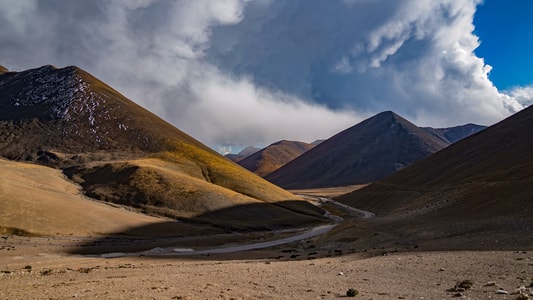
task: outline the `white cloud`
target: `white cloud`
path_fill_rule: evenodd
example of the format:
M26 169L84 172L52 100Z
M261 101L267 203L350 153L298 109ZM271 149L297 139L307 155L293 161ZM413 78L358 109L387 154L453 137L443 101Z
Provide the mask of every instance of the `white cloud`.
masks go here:
M0 1L0 38L3 42L0 64L12 63L31 68L46 64L78 65L102 79L132 99L210 146L233 144L268 144L281 139L309 141L327 137L360 121L362 117L385 110L393 110L421 125L448 126L469 122L491 124L532 103L533 87L519 87L510 91L498 91L487 77L491 67L473 53L479 44L472 22L478 0L411 0L399 1L377 0L314 0L311 6L307 0L206 0L60 1L28 1Z
M533 85L529 86L521 87L516 87L509 90L504 91L504 95L507 99L505 100L511 101L512 105L514 105L516 109L520 109L520 106L528 106L532 104L533 104ZM516 102L520 103L516 105Z
M326 138L342 129L352 126L356 121L362 120L361 116L349 111L331 111L322 105L307 103L301 99L278 92L273 92L255 85L247 78L232 79L226 76L214 68L207 72L203 72L189 82L192 96L199 101L190 108L185 118L187 124L191 124L190 131L200 129L203 134L202 139L208 141L214 141L218 144L232 143L242 145L267 144L281 139L298 140L310 142L322 137Z

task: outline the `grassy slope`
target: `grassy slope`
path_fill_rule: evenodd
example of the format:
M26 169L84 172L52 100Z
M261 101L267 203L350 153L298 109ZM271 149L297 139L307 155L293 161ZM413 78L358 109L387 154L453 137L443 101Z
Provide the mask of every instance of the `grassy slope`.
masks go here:
M84 95L78 95L71 110L75 112L67 119L49 119L46 104L38 109L34 107L13 106L9 103L10 95L20 94L17 90L40 84L30 72L19 74L14 86L4 85L1 93L4 97L0 128L4 128L0 141L6 151L13 154L11 158L43 163L34 155L43 149L60 158L44 162L55 167L65 168L65 174L83 185L87 194L98 199L130 205L152 214L175 217L193 217L237 205L264 203L275 203L276 209L265 209L261 220L250 214L250 222L267 223L276 216L271 214L280 215L288 221L293 220L296 227L299 222L316 221L319 213L303 200L299 206L292 203L284 210L284 201L301 199L245 170L125 97L107 85L86 72L75 67L60 68L46 67L43 72L63 72L63 76L80 76L89 86ZM83 110L86 101L87 91L98 96L99 102L93 113L95 127L89 127L87 111ZM72 126L73 121L76 127L76 134L66 132L62 129ZM260 215L264 206L254 206L255 212ZM127 130L120 130L120 124L126 125ZM22 75L28 75L29 79L21 81ZM95 135L100 137L101 142L95 142ZM22 117L29 120L10 121ZM246 214L239 217L246 219Z
M160 223L164 220L130 212L92 201L82 196L78 186L66 180L61 172L52 168L0 159L0 208L0 233L19 233L49 235L69 235L84 236L124 231L140 225L147 225ZM179 229L185 231L194 229L176 224L174 230Z

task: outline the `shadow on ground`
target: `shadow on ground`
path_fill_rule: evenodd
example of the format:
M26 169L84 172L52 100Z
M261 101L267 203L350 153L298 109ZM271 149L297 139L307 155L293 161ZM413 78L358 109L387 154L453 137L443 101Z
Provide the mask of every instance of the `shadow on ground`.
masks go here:
M98 254L114 252L137 252L152 249L156 247L169 247L173 246L188 247L215 247L225 244L238 242L243 240L258 239L278 234L280 230L304 228L312 227L330 222L332 221L325 217L322 209L306 202L293 200L273 203L264 203L239 205L210 212L191 218L169 221L136 227L94 238L87 239L67 251L72 254Z

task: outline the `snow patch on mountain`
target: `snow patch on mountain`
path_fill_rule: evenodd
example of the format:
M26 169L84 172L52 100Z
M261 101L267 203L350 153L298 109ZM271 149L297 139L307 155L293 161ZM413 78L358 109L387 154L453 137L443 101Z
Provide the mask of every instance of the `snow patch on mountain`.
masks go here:
M8 82L22 87L9 96L8 103L19 109L25 109L37 108L42 110L46 117L63 122L62 132L63 136L73 135L90 138L101 145L106 143L106 137L110 137L110 127L114 130L126 131L129 127L126 123L129 119L118 120L114 110L120 109L120 105L107 105L109 97L105 94L94 90L83 78L76 67L67 67L59 70L52 66L46 66L39 68L17 73L0 80L0 88ZM110 126L110 123L117 125Z

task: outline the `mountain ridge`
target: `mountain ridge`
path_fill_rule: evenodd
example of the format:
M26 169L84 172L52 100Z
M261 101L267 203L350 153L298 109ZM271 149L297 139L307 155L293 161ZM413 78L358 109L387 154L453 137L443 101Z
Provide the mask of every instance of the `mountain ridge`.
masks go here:
M507 249L511 250L531 248L533 244L528 238L533 227L533 212L531 188L533 184L533 139L531 135L533 128L533 107L528 107L504 120L454 144L392 175L359 190L334 198L342 203L375 213L376 218L363 226L355 224L343 228L327 238L334 240L340 238L351 239L354 247L369 247L368 243L355 241L343 232L349 232L351 236L366 236L371 238L372 247L386 247L412 249L414 244L420 250L466 250Z
M348 203L366 208L371 208L386 214L410 205L408 202L420 197L407 197L404 201L393 201L383 196L395 190L424 189L434 188L439 190L447 186L472 185L490 183L491 185L511 183L510 179L519 182L525 180L533 181L533 177L529 171L533 171L533 153L529 150L533 143L529 133L533 127L533 107L528 107L508 118L476 134L451 145L445 149L427 158L416 163L405 169L363 189L340 197ZM355 197L362 199L383 189L382 197L367 201L356 201ZM479 191L480 195L492 197L485 192ZM510 194L506 198L512 199L515 195ZM480 188L470 187L472 192ZM501 193L494 193L495 196ZM449 189L447 193L453 191Z
M247 146L238 153L236 154L228 153L230 154L223 155L227 158L235 162L237 162L247 157L260 150L262 149L251 146Z
M464 138L474 134L488 127L486 126L470 123L462 125L451 127L443 128L439 128L423 127L421 128L436 136L443 139L451 144L461 140Z

